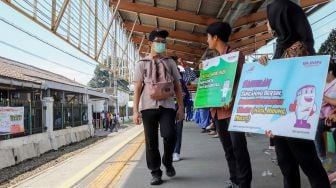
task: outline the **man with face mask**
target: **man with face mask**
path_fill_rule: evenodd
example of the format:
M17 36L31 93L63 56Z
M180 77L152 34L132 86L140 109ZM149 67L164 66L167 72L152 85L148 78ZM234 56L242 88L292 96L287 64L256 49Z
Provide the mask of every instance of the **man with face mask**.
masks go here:
M174 60L163 55L166 50L166 37L168 36L168 32L164 30L154 30L149 35L151 50L150 54L142 60L138 61L136 65L134 79L134 97L133 120L135 124L140 124L140 120L142 117L144 128L146 147L146 157L147 165L151 172L153 178L150 183L152 185L158 185L162 183L161 161L158 143L158 129L160 124L160 129L161 137L163 137L164 151L162 159L162 163L166 168L166 175L169 177L173 177L176 173L172 163L172 157L174 150L176 140L175 125L175 119L180 120L184 120L184 110L182 94L180 83L181 77ZM161 62L161 68L164 66L165 71L171 79L173 83L174 92L178 105L178 110L176 114L175 108L174 95L157 100L151 94L153 91L151 84L153 80L162 78L161 74L163 71L157 68Z

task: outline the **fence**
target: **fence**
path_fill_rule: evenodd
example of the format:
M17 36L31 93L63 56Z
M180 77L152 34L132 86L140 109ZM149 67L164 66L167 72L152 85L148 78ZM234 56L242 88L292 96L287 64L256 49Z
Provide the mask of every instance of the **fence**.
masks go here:
M57 130L62 129L68 127L74 127L83 125L88 123L88 108L86 104L63 103L62 103L54 103L53 105L54 125L54 130Z
M4 100L0 102L0 106L20 107L24 107L24 125L25 131L22 133L4 135L0 135L0 140L3 140L18 137L29 135L42 132L46 130L45 129L43 125L43 113L42 102L40 101L33 101L17 99L14 99L10 100Z

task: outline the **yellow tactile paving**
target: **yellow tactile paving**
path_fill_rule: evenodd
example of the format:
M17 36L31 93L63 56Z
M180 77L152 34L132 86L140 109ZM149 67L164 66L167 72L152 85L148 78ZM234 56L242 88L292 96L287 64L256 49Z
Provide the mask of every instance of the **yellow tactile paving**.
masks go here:
M132 157L136 154L138 150L144 142L144 138L143 134L139 136L134 140L134 141L128 144L126 150L122 153L120 155L117 159L113 162L100 174L88 185L88 188L97 188L114 187L112 186L116 184L114 183L112 184L113 181L119 177L120 177L126 166L128 161L132 159Z

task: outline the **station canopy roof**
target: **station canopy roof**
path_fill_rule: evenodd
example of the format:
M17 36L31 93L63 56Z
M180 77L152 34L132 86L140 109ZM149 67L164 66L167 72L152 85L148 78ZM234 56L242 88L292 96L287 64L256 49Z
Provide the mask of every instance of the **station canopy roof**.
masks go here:
M238 48L246 55L253 53L262 46L272 39L272 35L267 32L266 7L271 0L120 0L118 8L118 12L124 24L124 28L131 32L133 27L132 37L132 41L139 45L144 35L145 37L140 51L143 55L149 52L148 39L148 33L157 28L168 30L170 34L167 40L167 55L176 55L192 62L198 62L211 54L207 48L206 28L210 24L217 21L225 21L230 23L233 29L233 33L231 36L229 43L233 48ZM326 4L329 0L299 0L294 2L298 3L305 11L308 16ZM119 0L110 0L110 6L116 7ZM134 21L136 22L133 28Z

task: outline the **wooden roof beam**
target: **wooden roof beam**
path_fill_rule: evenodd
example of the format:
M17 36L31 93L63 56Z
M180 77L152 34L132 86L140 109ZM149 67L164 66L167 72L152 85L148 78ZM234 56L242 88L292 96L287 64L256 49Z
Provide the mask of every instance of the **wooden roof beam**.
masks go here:
M196 49L188 47L184 45L175 44L175 45L171 43L167 43L167 49L178 51L179 51L183 52L200 56L202 55L204 50ZM133 42L137 44L140 44L142 39L141 37L132 37ZM144 39L143 44L144 45L149 45L149 41L146 39Z
M220 20L211 17L198 15L184 11L169 9L157 7L152 6L143 4L135 3L130 2L125 0L122 0L119 5L119 10L127 11L132 12L141 12L141 14L145 14L164 18L184 22L206 26L212 23ZM116 4L117 0L110 0L112 4Z
M244 46L238 49L241 51L243 51L251 49L257 49L261 47L262 46L266 45L267 43L267 41L265 40L257 42L256 43L250 44L246 46Z
M268 29L266 24L264 25L263 25L252 28L240 31L232 34L230 38L230 41L238 40L239 39L243 39L241 38L252 36L257 34L260 33L266 32Z
M176 31L169 29L166 30L169 32L169 37L183 40L197 42L206 44L207 39L205 36L197 35L188 32L180 31ZM146 33L149 33L158 28L151 26L147 26L136 24L134 28L134 31ZM132 24L134 23L128 22L124 22L125 26L129 32L132 28Z
M268 34L264 34L259 36L254 37L244 40L242 40L238 42L233 41L229 42L230 46L233 48L239 48L250 44L264 40L268 40L273 38L273 35L270 33L266 33Z
M169 37L172 38L189 41L207 44L207 37L200 35L198 35L183 31L176 31L169 29L166 30L169 32ZM231 35L230 41L241 39L245 37L252 36L256 34L265 32L267 31L267 27L266 25L262 25L257 27L240 31ZM149 33L157 28L153 26L147 26L136 24L134 28L134 31L145 33ZM133 23L129 22L124 22L125 26L129 31L132 29Z
M181 56L186 56L195 58L199 58L202 56L200 55L192 54L190 53L177 50L167 48L167 52L176 54L180 54L176 56L178 56L183 55ZM148 45L143 45L142 48L142 50L144 50L149 53L150 51L150 46Z
M265 45L266 45L266 40L263 44L263 42L258 43L260 44L253 45L253 47L244 49L245 50L241 50L241 52L245 55L250 54L254 52Z
M267 15L266 11L260 11L258 12L243 16L237 19L233 26L234 28L243 26L244 25L256 22L262 21L267 19ZM308 8L315 5L319 4L323 4L329 2L329 0L301 0L300 2L300 6L303 8Z
M187 61L196 62L200 59L198 58L197 57L186 54L181 53L173 51L167 51L166 54L166 56L176 56L181 58ZM146 56L149 52L148 51L148 48L147 50L144 46L142 49L141 47L140 54L146 54Z

